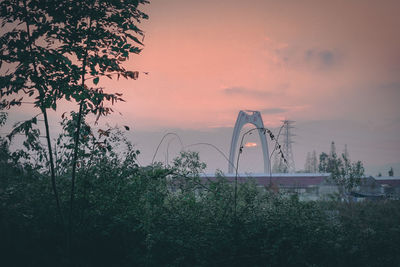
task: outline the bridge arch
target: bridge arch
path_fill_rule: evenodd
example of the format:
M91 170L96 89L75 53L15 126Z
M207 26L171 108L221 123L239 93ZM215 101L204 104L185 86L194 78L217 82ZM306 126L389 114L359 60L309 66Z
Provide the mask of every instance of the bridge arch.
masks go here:
M248 123L252 124L258 128L264 128L264 126L261 115L259 111L250 111L246 110L246 111L241 110L238 115L233 132L230 149L229 159L230 163L234 163L235 161L235 154L237 145L239 138L240 132L244 125ZM258 131L261 142L263 154L264 164L264 173L269 173L270 167L270 163L268 147L266 136L263 130L259 129ZM228 173L234 173L234 165L230 164L228 166Z

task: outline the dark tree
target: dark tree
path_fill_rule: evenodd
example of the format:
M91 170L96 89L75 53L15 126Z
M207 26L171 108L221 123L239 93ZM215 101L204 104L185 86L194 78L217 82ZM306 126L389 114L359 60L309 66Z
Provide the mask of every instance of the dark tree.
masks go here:
M341 157L338 157L336 153L336 147L333 141L331 144L331 150L329 154L324 153L324 152L320 154L319 172L331 173L331 180L338 185L343 195L347 191L351 191L354 187L360 184L361 179L364 175L364 169L363 165L361 161L351 162L346 148L344 153L342 153Z
M73 142L73 155L71 163L72 172L69 217L69 224L71 229L77 165L82 123L86 114L93 113L98 117L112 113L112 108L106 102L113 104L118 101L123 101L121 93L109 93L97 85L102 77L137 79L140 72L125 69L124 63L129 59L129 55L140 53L144 34L137 25L149 16L139 10L139 5L149 3L147 0L93 0L81 1L59 0L8 0L0 2L0 19L2 26L0 45L2 74L0 80L1 108L9 108L26 103L30 103L39 108L43 117L46 134L48 153L48 163L51 175L52 185L60 216L62 219L62 212L56 184L56 178L47 111L51 109L56 110L58 100L75 101L78 105L78 111L70 113L76 130ZM9 137L21 132L38 144L39 130L33 128L37 123L37 115L31 119L18 125Z
M319 172L324 173L330 172L328 170L328 154L327 154L324 152L322 152L319 157Z
M54 41L51 36L51 32L54 22L48 11L48 1L20 0L7 0L0 3L1 36L0 41L0 65L1 69L0 84L0 93L1 101L0 108L7 109L24 104L31 104L39 109L40 113L27 121L17 124L9 136L10 140L16 134L21 133L25 134L28 140L25 144L28 149L39 148L31 144L39 144L40 131L35 128L38 116L43 116L48 151L46 156L51 176L51 182L59 214L62 219L62 214L56 184L53 155L49 126L48 109L56 109L57 101L64 96L64 91L68 84L68 75L72 70L70 61L53 45Z

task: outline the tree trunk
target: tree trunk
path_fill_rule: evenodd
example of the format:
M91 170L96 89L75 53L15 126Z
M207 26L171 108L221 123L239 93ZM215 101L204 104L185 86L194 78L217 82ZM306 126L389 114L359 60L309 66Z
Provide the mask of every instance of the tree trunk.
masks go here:
M44 99L44 92L43 88L39 85L37 89L39 91L39 95L41 100L40 104L41 104L40 108L44 117L44 121L46 133L46 137L49 156L50 168L52 188L54 195L56 203L57 208L57 212L60 218L62 224L64 224L64 221L61 208L59 197L56 185L55 170L54 165L53 154L51 145L51 141L49 127L47 112L46 108L43 101ZM28 12L26 2L26 0L23 1L26 15L25 25L26 23L27 34L29 45L30 53L33 54L32 42L29 25L28 20ZM36 76L39 77L39 74L37 70L37 65L33 56L33 61L34 71Z
M83 113L84 100L81 100L79 107L77 122L77 126L74 143L74 147L72 163L71 189L70 196L69 224L68 231L68 236L69 252L72 261L72 243L73 221L73 210L75 190L76 170L77 163L78 157L78 153L80 138L80 132ZM86 69L88 53L90 40L90 35L88 34L86 49L82 64L82 74L81 84L82 90L84 90ZM88 30L90 30L92 23L91 19L89 17Z

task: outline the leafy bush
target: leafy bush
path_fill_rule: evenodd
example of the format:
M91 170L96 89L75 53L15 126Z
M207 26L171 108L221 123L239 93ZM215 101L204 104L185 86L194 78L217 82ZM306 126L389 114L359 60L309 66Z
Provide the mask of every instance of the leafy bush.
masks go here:
M395 266L400 264L398 253L400 246L400 205L399 201L354 203L330 202L300 202L296 197L288 198L259 187L253 183L239 183L236 217L234 211L234 188L221 174L217 180L205 182L198 177L204 167L196 153L186 152L176 159L174 166L168 167L157 164L140 168L136 160L138 153L118 129L95 130L87 128L86 138L82 138L80 161L77 178L77 189L74 208L71 240L68 240L67 227L58 220L49 175L44 168L38 168L23 158L23 153L9 151L7 142L1 140L0 177L0 242L1 260L4 266L72 266L305 266ZM61 163L69 159L68 147L63 148L65 136L60 138L57 170L62 209L68 209L69 200L70 170Z

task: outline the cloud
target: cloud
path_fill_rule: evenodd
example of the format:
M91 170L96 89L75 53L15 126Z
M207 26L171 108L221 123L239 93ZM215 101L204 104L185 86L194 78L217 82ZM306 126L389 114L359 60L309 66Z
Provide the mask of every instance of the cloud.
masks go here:
M283 113L288 111L287 109L279 108L268 108L260 110L261 113L264 114L276 114Z
M323 47L312 47L296 44L281 44L265 38L264 54L268 60L278 66L283 66L296 69L302 69L306 68L312 71L319 70L329 70L340 64L343 57L342 52L338 49L334 49Z
M332 50L326 49L309 49L304 52L304 58L306 62L320 69L329 69L333 67L338 64L340 59L340 55L339 53Z
M383 83L378 86L378 89L381 90L385 90L389 91L398 92L400 91L400 82L390 82L386 83Z
M267 91L263 91L245 88L246 87L231 87L223 89L223 92L228 95L239 95L252 97L257 98L269 97L275 94L272 93Z

